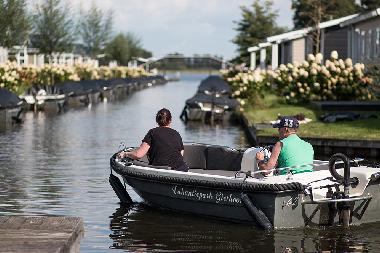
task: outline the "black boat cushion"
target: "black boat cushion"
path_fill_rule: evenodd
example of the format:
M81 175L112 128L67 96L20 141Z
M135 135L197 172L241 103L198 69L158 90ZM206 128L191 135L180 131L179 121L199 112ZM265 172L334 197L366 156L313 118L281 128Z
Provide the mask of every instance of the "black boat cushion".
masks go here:
M208 146L209 145L196 144L198 145L184 145L184 160L189 167L189 168L194 169L206 169L206 150Z
M239 171L241 168L241 162L243 155L243 153L237 150L226 147L214 146L209 146L206 150L206 166L207 170L218 170L235 171Z

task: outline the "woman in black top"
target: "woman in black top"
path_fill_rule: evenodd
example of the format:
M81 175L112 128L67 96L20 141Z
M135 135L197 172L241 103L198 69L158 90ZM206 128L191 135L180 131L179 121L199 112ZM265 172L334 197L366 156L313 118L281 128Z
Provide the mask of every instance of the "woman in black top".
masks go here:
M123 152L119 153L119 158L128 157L135 159L139 159L148 153L149 163L150 165L159 166L168 166L175 170L188 171L188 167L184 161L183 156L184 152L184 148L181 136L178 132L170 127L172 118L169 109L164 108L159 110L156 116L156 121L159 126L149 130L138 149L130 152Z

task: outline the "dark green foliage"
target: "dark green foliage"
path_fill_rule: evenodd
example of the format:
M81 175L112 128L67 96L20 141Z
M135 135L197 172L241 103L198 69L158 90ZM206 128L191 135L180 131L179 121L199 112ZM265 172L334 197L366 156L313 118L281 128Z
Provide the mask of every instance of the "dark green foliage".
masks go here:
M33 46L39 48L42 53L51 56L52 53L71 52L75 40L74 27L72 20L70 8L67 5L63 6L61 0L44 0L43 2L37 5L36 12L33 17Z
M322 5L322 13L320 22L322 22L346 16L359 12L359 6L355 2L355 0L292 0L292 8L294 11L293 22L296 29L315 25L315 21L313 22L312 18L314 11L315 5Z
M149 64L150 68L156 68L162 70L217 70L219 71L222 67L223 62L223 58L219 57L215 55L203 54L204 55L197 54L193 54L195 55L189 57L179 53L173 53L167 55L163 58Z
M104 48L109 41L110 35L112 31L113 22L112 17L112 12L110 12L105 16L103 12L93 3L91 7L87 12L81 11L80 16L79 31L86 53L95 58Z
M23 45L27 43L28 36L30 29L30 20L26 10L26 0L0 0L0 46L6 47L10 47L16 45Z
M362 0L360 1L361 5L362 11L368 11L373 10L377 8L380 8L380 0Z
M259 1L257 0L251 5L252 9L244 6L241 7L242 13L242 21L236 22L237 26L235 29L238 33L236 37L231 41L238 46L238 53L239 55L234 61L238 63L249 63L249 52L246 50L250 47L257 45L262 42L264 42L267 37L285 32L286 28L280 27L276 25L277 12L272 10L273 1L269 0L266 0L262 6Z
M106 56L108 60L116 60L119 65L127 65L133 58L138 57L148 58L152 56L151 52L147 51L143 49L141 44L141 40L132 33L124 34L120 33L114 37L107 45L105 49Z

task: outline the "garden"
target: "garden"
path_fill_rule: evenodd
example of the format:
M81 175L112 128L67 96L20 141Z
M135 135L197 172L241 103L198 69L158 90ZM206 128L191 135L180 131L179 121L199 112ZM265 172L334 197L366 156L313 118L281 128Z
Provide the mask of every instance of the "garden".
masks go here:
M32 65L28 66L19 66L13 62L9 62L0 65L0 88L5 88L19 95L23 94L25 90L33 85L53 85L60 82L85 80L96 79L103 79L120 78L145 76L149 74L143 68L131 68L122 66L112 67L100 66L102 67L96 67L86 64L79 64L71 66L51 65L36 66Z
M353 64L351 59L340 60L335 50L329 58L324 61L322 54L310 55L304 62L284 65L280 65L277 70L252 70L239 66L223 71L223 76L231 86L233 90L233 95L240 104L240 112L257 128L261 130L256 133L263 136L277 136L277 131L271 127L270 122L275 120L282 115L294 115L302 121L311 121L300 125L299 134L304 137L311 137L343 139L380 140L380 113L372 111L355 111L345 112L351 115L360 115L355 118L348 118L328 123L321 120L325 114L337 113L319 109L314 105L320 101L357 101L355 102L376 100L376 82L362 63Z

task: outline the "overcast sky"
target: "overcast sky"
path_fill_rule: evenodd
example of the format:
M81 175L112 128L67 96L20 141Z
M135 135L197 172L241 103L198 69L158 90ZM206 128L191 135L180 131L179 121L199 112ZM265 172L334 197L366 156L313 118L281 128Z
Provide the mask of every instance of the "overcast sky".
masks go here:
M222 56L226 59L232 58L236 53L236 46L230 41L236 34L234 21L239 21L241 18L241 11L239 6L248 6L252 4L254 0L95 0L96 5L105 10L112 9L114 12L114 28L115 32L132 32L138 36L141 40L144 48L152 52L155 57L163 56L169 53L178 52L189 56L195 54L209 54ZM274 0L274 9L279 11L279 16L277 22L282 26L292 27L292 12L290 8L291 0ZM68 0L74 5L78 4L81 0ZM84 6L90 5L91 1L82 1Z

